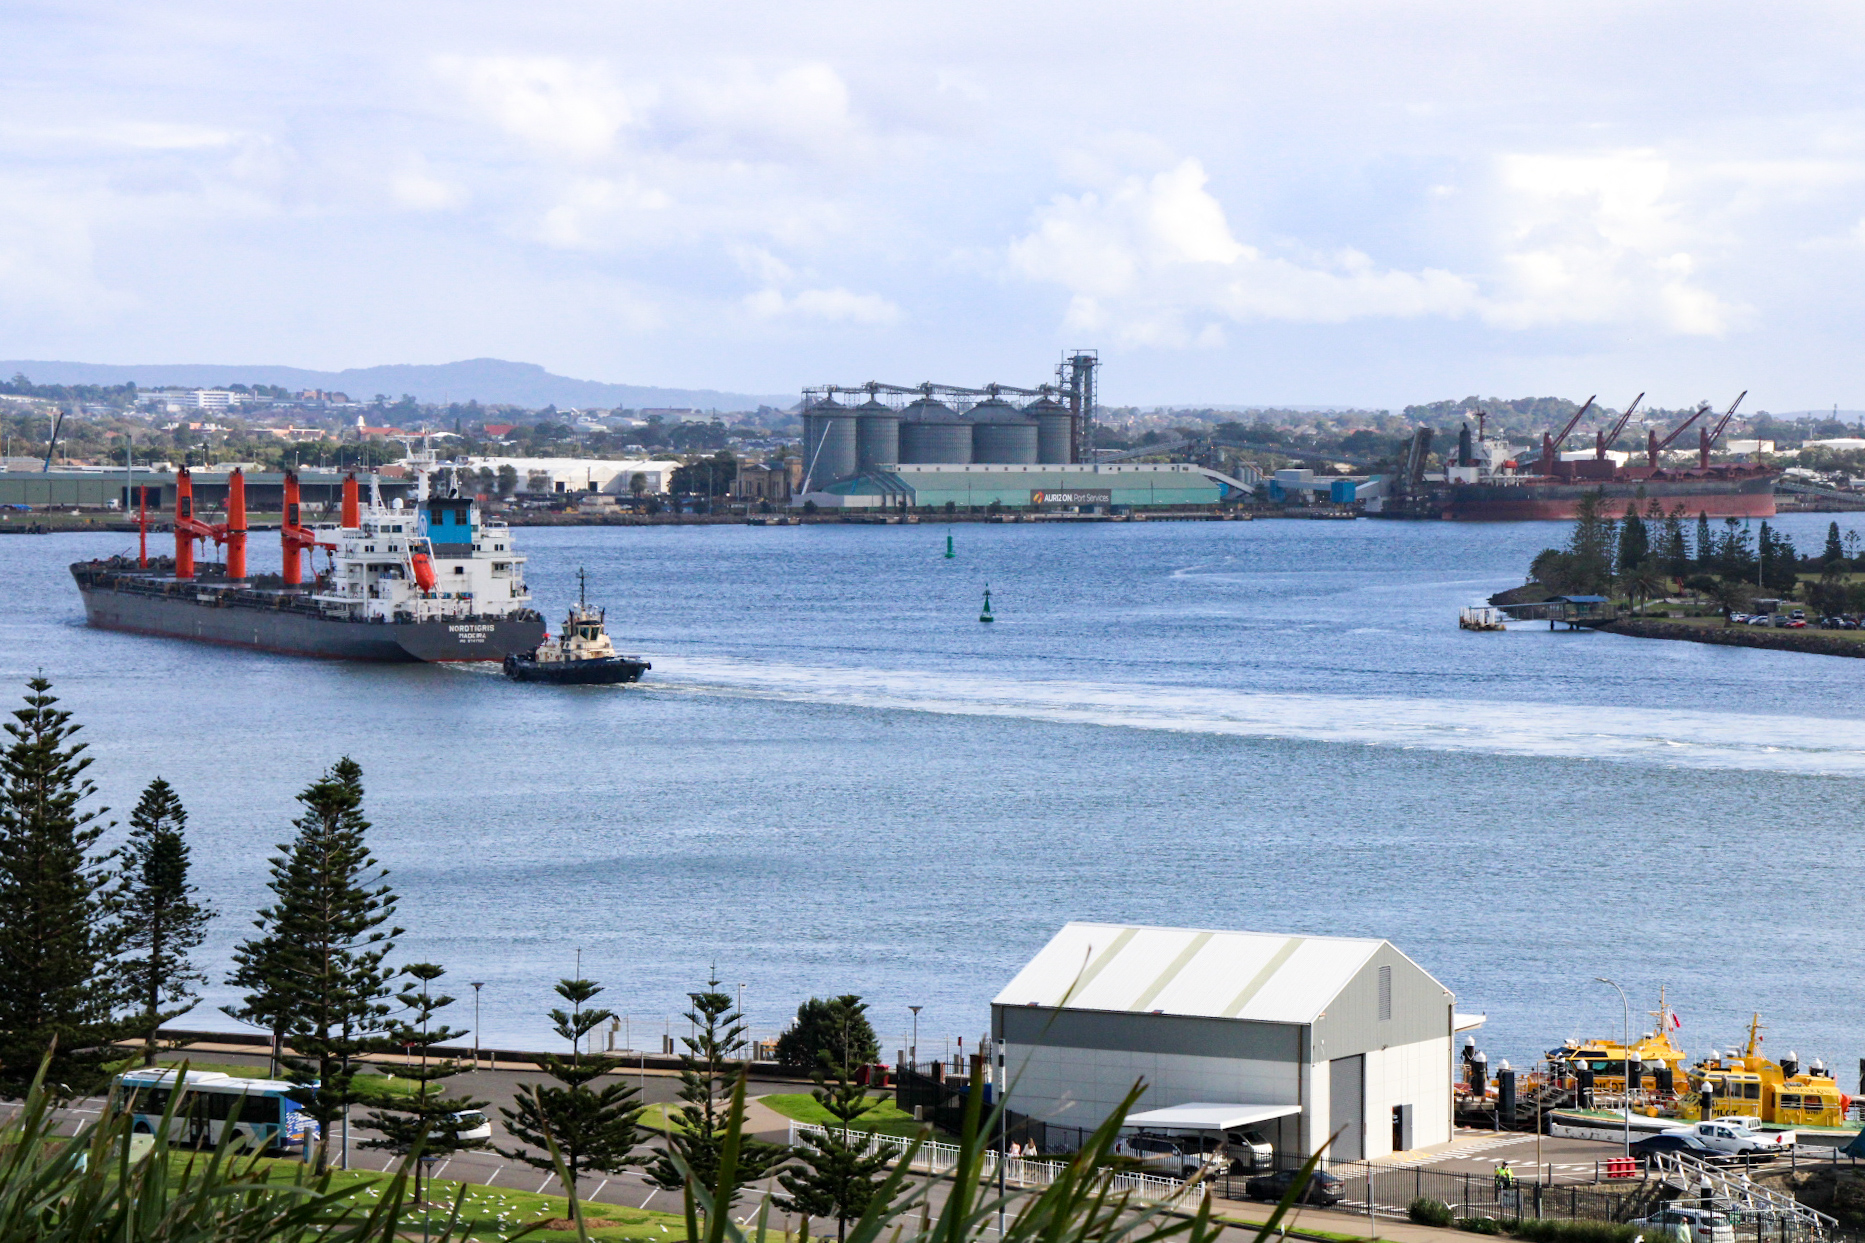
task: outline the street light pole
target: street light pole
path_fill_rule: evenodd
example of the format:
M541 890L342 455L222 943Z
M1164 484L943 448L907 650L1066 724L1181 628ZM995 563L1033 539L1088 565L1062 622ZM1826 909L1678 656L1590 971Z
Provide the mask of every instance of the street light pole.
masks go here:
M1622 1103L1624 1122L1624 1155L1629 1158L1630 1141L1629 1136L1630 1129L1631 1087L1632 1078L1631 1063L1631 1051L1629 1043L1629 1003L1624 990L1618 983L1604 977L1595 977L1596 981L1606 983L1615 988L1621 996L1624 1009L1622 1035L1622 1068L1623 1076Z
M909 1009L912 1013L912 1037L909 1049L909 1064L917 1073L917 1024L919 1014L923 1007L922 1005L909 1005Z
M480 1066L480 996L485 982L470 982L474 990L474 1069L478 1070Z

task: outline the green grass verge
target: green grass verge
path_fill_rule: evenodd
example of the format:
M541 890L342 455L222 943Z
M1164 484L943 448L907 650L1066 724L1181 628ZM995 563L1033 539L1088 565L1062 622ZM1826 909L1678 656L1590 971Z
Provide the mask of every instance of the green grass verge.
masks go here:
M464 1237L478 1243L493 1243L534 1222L567 1219L569 1211L567 1197L530 1193L510 1188L467 1183L460 1221ZM684 1239L685 1221L676 1215L609 1204L585 1204L585 1221L600 1220L614 1224L589 1228L591 1239L660 1241ZM437 1227L445 1222L463 1185L458 1181L443 1179L427 1184L428 1206L411 1206L401 1221L399 1234L410 1238L428 1216ZM390 1175L351 1170L332 1172L332 1190L347 1190L362 1208L381 1195ZM541 1229L525 1237L555 1243L565 1243L578 1237L574 1230ZM273 1159L271 1174L281 1180L290 1178L294 1162Z
M910 1137L918 1134L924 1124L914 1121L910 1113L902 1112L889 1097L877 1095L880 1104L852 1124L854 1129L867 1130L885 1134ZM796 1122L827 1126L836 1120L808 1093L784 1093L758 1097L758 1101L782 1116Z

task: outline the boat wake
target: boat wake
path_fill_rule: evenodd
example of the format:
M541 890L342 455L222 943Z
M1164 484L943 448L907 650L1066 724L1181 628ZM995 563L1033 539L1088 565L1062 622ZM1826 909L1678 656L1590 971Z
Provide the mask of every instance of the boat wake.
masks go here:
M1305 694L1175 686L996 679L978 675L768 664L709 657L676 657L656 656L656 689L661 692L732 695L861 708L1025 719L1071 724L1512 756L1650 764L1672 767L1865 777L1865 747L1837 741L1865 737L1857 721L1586 705Z

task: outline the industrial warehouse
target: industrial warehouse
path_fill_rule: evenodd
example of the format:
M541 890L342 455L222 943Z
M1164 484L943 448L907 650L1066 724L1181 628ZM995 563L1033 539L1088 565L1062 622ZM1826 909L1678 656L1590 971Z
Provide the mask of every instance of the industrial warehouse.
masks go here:
M1042 1123L1093 1128L1114 1110L1137 1081L1145 1088L1128 1125L1158 1132L1257 1133L1282 1157L1304 1158L1327 1144L1328 1160L1358 1160L1446 1144L1453 1135L1453 1043L1458 1024L1452 992L1385 940L1070 922L1023 968L992 1002L992 1033L1004 1060L1007 1108Z
M791 503L831 509L907 509L947 507L1004 507L1095 511L1121 507L1205 506L1250 495L1251 485L1211 468L1192 464L1107 464L1093 461L1094 378L1099 359L1092 351L1076 351L1057 368L1057 383L1027 389L995 384L972 388L930 383L904 387L876 382L855 386L822 385L804 389L802 481Z

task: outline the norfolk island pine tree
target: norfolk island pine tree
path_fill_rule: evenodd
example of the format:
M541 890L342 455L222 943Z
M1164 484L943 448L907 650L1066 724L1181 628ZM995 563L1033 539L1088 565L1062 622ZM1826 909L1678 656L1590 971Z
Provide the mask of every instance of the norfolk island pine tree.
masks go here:
M504 1156L550 1172L561 1168L567 1175L574 1209L578 1181L588 1172L616 1173L643 1160L630 1154L640 1140L638 1089L620 1079L597 1090L592 1083L621 1065L621 1060L583 1051L583 1042L598 1026L613 1016L611 1010L582 1007L603 990L591 980L566 978L555 990L572 1008L548 1011L556 1033L571 1043L571 1056L539 1055L537 1065L564 1086L520 1083L513 1108L500 1109L510 1134L536 1151L520 1147L496 1149Z
M450 1119L456 1114L482 1108L489 1102L464 1096L448 1097L438 1087L439 1083L465 1069L450 1058L430 1061L430 1049L469 1033L434 1023L435 1015L456 999L433 993L433 986L446 972L434 963L415 963L402 968L402 974L414 980L397 997L404 1010L391 1024L386 1040L407 1055L421 1057L418 1065L397 1066L397 1077L416 1082L418 1090L412 1095L384 1092L363 1094L359 1098L375 1112L365 1115L364 1122L379 1134L361 1145L407 1155L418 1143L423 1156L442 1156L477 1145L460 1141ZM414 1185L416 1202L422 1199L421 1175L417 1168Z
M74 738L79 729L43 677L33 677L23 704L4 727L10 741L0 756L0 1093L24 1094L51 1048L45 1079L61 1094L82 1092L103 1083L112 1054L108 1046L134 1030L118 1017L125 1001L122 977L114 962L123 942L111 908L115 876L110 855L92 852L106 826L97 819L108 809L86 810L80 805L95 792L84 773L93 760Z
M187 1012L199 997L193 986L207 978L188 958L202 943L214 912L198 900L196 887L189 881L190 853L185 837L187 813L169 783L156 777L145 789L130 817L130 835L122 853L123 873L114 901L120 920L125 956L121 962L127 988L138 1009L137 1022L143 1040L142 1065L154 1066L158 1048L156 1033L161 1025Z
M299 835L271 860L273 904L259 912L256 935L241 946L233 979L251 989L245 1010L290 1040L295 1055L282 1057L292 1081L317 1084L303 1111L320 1124L317 1171L328 1168L331 1128L356 1100L351 1062L356 1055L382 1048L394 972L383 964L402 929L389 925L397 902L383 870L366 847L361 769L346 756L297 796L305 810L294 823Z
M733 1091L742 1092L745 1070L729 1071L726 1063L739 1058L746 1046L741 1016L734 1012L732 997L720 989L720 981L713 977L704 991L688 994L693 1006L685 1015L694 1026L695 1035L683 1038L680 1103L669 1115L670 1127L662 1145L647 1168L648 1179L666 1190L679 1190L687 1184L688 1174L703 1187L719 1183ZM765 1176L790 1156L787 1146L761 1142L746 1136L738 1138L729 1197L714 1206L721 1213L728 1212L738 1189Z

